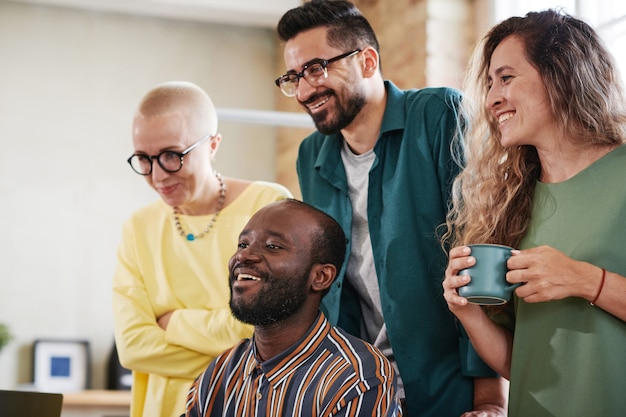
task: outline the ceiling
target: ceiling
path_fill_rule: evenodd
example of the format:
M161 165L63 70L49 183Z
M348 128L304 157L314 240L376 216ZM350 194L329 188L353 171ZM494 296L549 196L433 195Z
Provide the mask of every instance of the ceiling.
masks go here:
M15 2L45 5L70 7L88 10L118 12L140 15L193 20L229 24L274 28L279 19L284 12L301 4L302 0L8 0Z

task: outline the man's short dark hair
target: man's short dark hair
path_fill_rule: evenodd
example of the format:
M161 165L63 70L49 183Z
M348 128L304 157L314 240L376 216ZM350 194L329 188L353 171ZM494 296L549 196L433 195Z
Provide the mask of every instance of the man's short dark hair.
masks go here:
M318 229L311 238L311 263L332 264L336 267L338 274L341 269L345 258L347 240L344 232L342 228L336 220L324 212L304 202L294 199L287 199L287 204L292 204L298 206L298 208L308 211L316 218L318 225Z
M378 41L374 31L369 23L356 6L347 0L312 0L286 12L279 21L277 27L278 36L283 41L287 41L307 30L319 27L328 27L328 34L327 41L329 45L347 50L361 49L367 46L371 46L380 54Z

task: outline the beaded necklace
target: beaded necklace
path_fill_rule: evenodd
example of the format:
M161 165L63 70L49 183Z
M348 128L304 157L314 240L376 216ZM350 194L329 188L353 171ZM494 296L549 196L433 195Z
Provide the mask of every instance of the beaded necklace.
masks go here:
M209 231L213 226L218 216L224 205L226 194L226 186L221 176L221 174L216 172L215 175L219 182L220 186L220 193L218 198L216 211L206 228L200 233L196 235L192 233L188 233L182 228L179 217L179 211L178 207L174 207L173 213L174 215L175 225L179 234L185 237L189 241L193 241L202 237L209 232Z

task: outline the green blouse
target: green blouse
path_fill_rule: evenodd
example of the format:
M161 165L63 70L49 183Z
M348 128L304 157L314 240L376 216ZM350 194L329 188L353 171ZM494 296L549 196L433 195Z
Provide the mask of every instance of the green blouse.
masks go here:
M626 323L581 298L572 297L561 300L541 303L527 303L516 297L516 319L512 360L509 417L576 416L613 417L625 415L626 406ZM626 277L626 144L610 153L567 181L552 184L538 183L535 193L530 228L521 245L522 249L548 244L574 259L591 263Z

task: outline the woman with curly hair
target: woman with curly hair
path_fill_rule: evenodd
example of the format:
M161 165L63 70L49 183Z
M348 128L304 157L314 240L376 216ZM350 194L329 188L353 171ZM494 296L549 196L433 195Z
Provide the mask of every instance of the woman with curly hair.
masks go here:
M589 24L559 11L547 10L508 19L493 27L480 43L471 62L466 81L464 108L467 124L462 136L465 167L454 183L452 206L442 242L451 248L443 286L447 305L465 327L476 350L492 368L510 380L509 416L618 416L626 409L626 398L622 388L626 379L626 221L626 112L624 94L613 59ZM458 272L475 264L468 243L494 243L515 247L508 261L507 281L520 284L511 303L501 308L483 308L458 295L458 288L472 280Z

